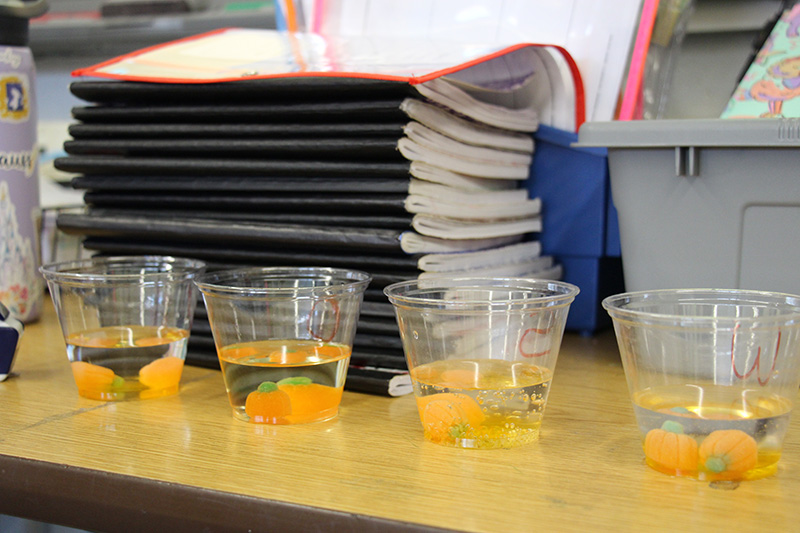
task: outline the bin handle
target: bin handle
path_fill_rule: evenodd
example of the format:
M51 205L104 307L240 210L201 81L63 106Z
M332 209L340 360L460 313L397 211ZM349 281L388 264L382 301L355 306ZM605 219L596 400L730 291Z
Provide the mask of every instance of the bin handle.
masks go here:
M699 150L693 146L688 147L675 147L675 168L676 176L692 176L694 177L699 176Z

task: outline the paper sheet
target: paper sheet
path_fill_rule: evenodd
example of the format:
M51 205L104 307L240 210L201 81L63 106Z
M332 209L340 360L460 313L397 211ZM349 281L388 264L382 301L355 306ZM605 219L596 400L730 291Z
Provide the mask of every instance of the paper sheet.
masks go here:
M562 46L568 50L579 66L586 91L586 121L612 120L626 68L629 49L636 29L642 0L435 0L406 0L402 2L379 0L327 0L316 4L308 13L319 32L325 35L400 37L425 37L451 41L505 45L521 42L540 43Z

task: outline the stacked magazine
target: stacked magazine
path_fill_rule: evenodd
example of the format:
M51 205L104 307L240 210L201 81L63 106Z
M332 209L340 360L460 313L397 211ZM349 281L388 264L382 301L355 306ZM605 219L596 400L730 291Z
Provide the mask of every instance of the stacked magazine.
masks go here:
M62 231L82 236L86 249L98 254L166 254L203 259L212 269L248 266L327 266L360 269L373 275L362 310L347 383L349 389L392 395L411 391L400 378L407 371L393 310L381 290L390 283L417 277L472 275L560 277L560 266L542 254L536 236L541 230L541 203L525 189L534 150L532 135L542 118L534 99L519 97L528 88L524 78L498 88L465 69L417 83L375 76L304 74L193 83L130 76L112 80L84 79L72 83L71 92L86 103L74 109L65 156L55 161L56 169L73 174L72 186L85 192L85 212L60 215L57 224ZM198 305L187 362L216 367L213 339L203 305ZM499 56L504 64L525 63L512 52ZM481 75L498 70L491 60L479 62ZM531 54L531 48L520 48L515 53Z

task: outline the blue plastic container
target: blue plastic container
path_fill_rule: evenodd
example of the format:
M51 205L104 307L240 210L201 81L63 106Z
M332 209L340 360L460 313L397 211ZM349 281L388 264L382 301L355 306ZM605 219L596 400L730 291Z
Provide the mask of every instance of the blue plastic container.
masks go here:
M611 326L609 315L601 308L601 301L607 296L623 291L619 230L616 210L611 199L607 152L606 148L576 148L571 145L579 139L576 134L541 125L534 137L536 145L528 187L531 197L541 197L543 209L543 230L540 236L543 254L553 256L564 268L563 280L578 286L582 290L571 306L566 328L586 334Z

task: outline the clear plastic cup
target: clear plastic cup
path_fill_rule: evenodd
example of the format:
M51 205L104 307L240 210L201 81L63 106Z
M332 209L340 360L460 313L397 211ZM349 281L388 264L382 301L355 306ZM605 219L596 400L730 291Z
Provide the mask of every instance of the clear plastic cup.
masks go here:
M607 297L602 304L612 317L627 381L643 443L647 464L663 473L712 481L723 480L735 481L762 478L776 472L790 415L800 384L800 296L745 290L681 289L634 292Z
M178 393L197 296L192 279L204 270L204 263L195 260L162 256L128 256L124 257L102 257L44 265L40 269L47 283L67 346L67 352L79 394L88 398L100 400L146 399Z
M452 278L431 280L415 280L392 284L384 289L395 310L425 438L438 444L466 448L506 448L537 441L570 304L579 291L574 285L562 282L519 278Z
M297 424L327 420L337 416L342 395L364 292L372 278L361 271L316 267L276 267L272 268L248 268L207 273L196 280L204 299L229 399L235 418L252 423L273 424Z

